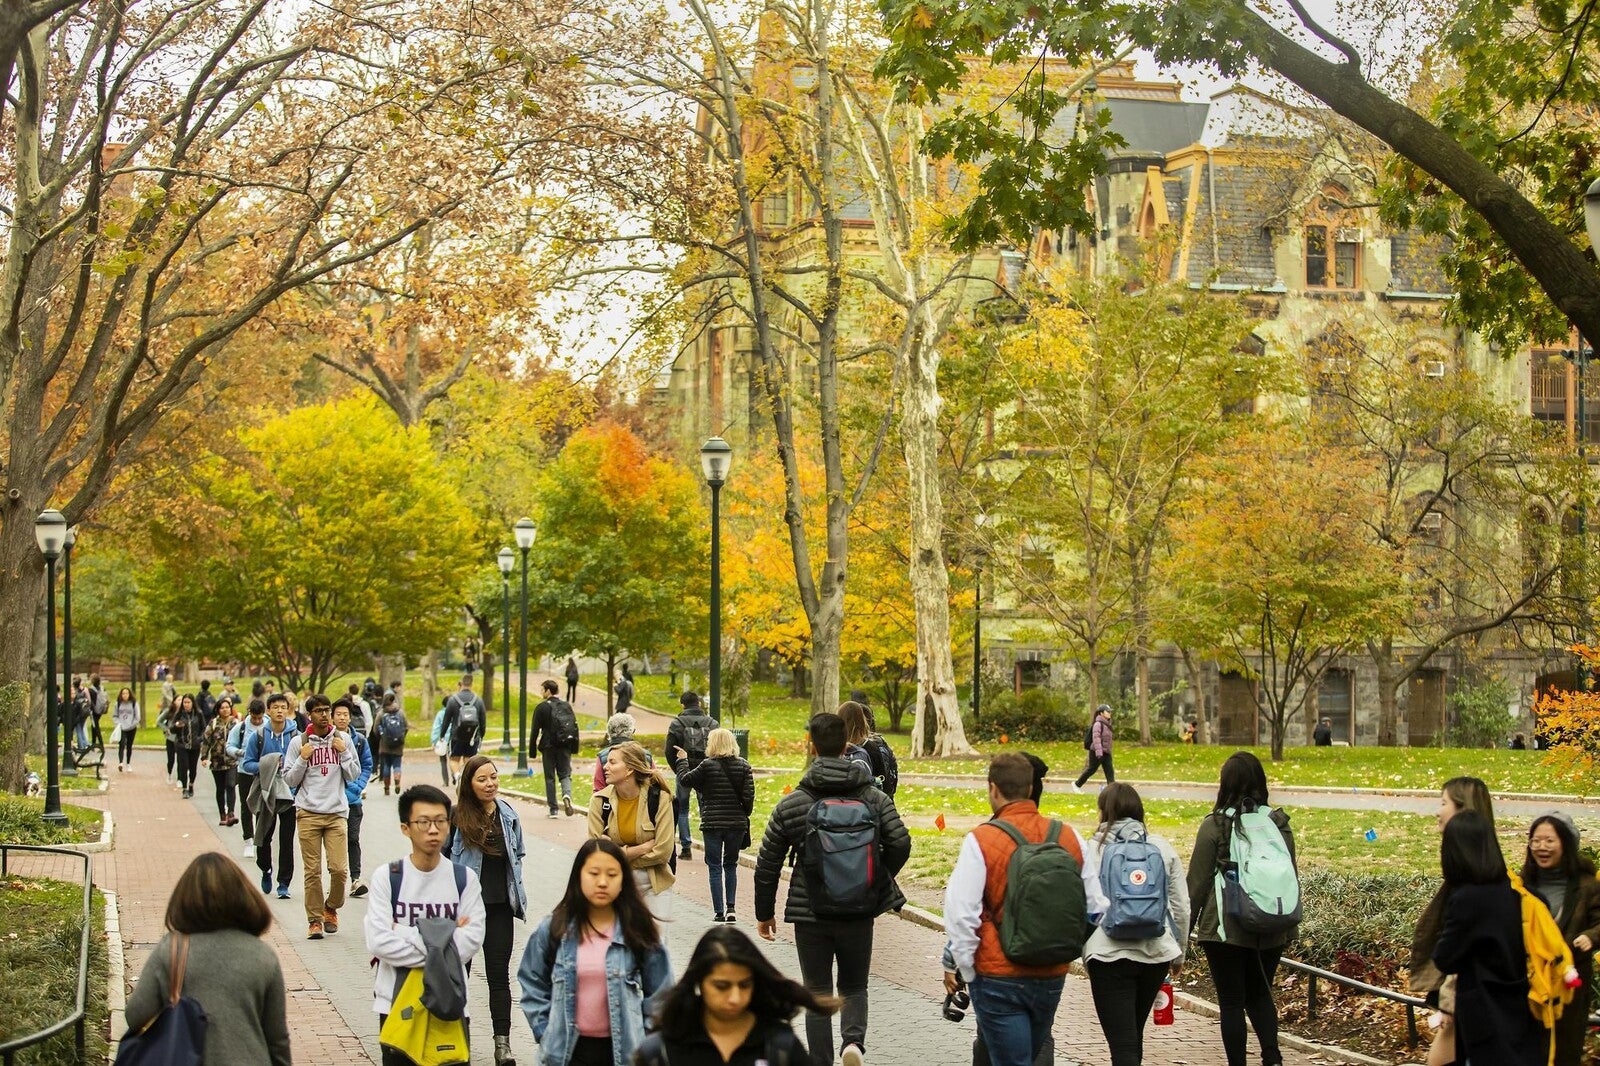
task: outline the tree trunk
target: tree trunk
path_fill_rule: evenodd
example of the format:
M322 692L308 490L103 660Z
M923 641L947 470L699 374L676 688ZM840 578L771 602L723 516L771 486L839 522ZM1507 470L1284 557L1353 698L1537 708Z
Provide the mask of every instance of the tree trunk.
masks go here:
M1398 723L1397 690L1400 683L1399 672L1394 659L1392 638L1385 637L1381 642L1369 643L1369 653L1376 665L1380 702L1379 731L1379 746L1390 747L1398 745Z
M606 710L608 719L614 712L615 693L616 653L608 650L606 654Z
M1141 636L1136 646L1136 677L1138 717L1141 746L1149 746L1153 743L1150 716L1150 702L1149 697L1150 675L1149 667L1150 657L1149 649Z
M1210 743L1210 735L1205 682L1202 668L1197 663L1191 650L1185 647L1179 649L1194 697L1194 709L1196 726L1195 741L1197 745Z
M7 508L0 523L0 558L13 561L10 570L0 571L0 685L9 682L19 686L14 712L0 717L0 788L13 795L21 790L25 773L23 756L26 749L35 696L42 691L35 682L32 666L36 621L44 594L44 563L34 543L30 518L42 509L42 502L24 495L24 501Z
M811 689L811 708L813 714L836 711L840 703L841 642L842 638L844 586L842 579L831 582L831 590L825 585L818 590L822 594L812 621L810 673ZM833 565L831 559L824 572Z
M422 663L422 674L421 696L424 713L431 714L437 711L440 703L439 688L439 670L438 655L436 651L429 651Z

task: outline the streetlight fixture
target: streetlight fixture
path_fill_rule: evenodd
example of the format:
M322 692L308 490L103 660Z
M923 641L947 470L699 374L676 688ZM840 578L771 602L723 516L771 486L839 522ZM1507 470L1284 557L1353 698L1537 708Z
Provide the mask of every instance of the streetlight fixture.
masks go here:
M720 691L721 592L720 555L720 491L728 476L733 449L721 436L713 436L703 443L700 453L703 475L711 490L711 560L709 690L710 716L719 721Z
M509 735L510 697L510 609L509 576L515 566L515 554L510 547L500 549L496 557L498 568L502 575L503 611L502 701L503 721L503 736L500 755L511 754Z
M64 549L68 530L66 519L57 509L46 509L35 519L34 528L37 546L47 562L47 647L46 651L47 719L46 785L43 819L52 825L65 826L68 820L61 809L57 753L59 712L57 682L55 618L55 563Z
M76 535L76 526L69 526L65 534L62 554L63 564L62 677L68 701L64 722L62 727L63 737L62 764L64 774L76 774L77 769L74 751L73 707L70 692L70 681L73 675L72 652L71 583L71 558ZM93 694L85 692L85 696L91 701L90 710L92 714Z
M528 612L528 556L536 536L536 525L531 518L522 517L513 526L515 542L521 553L521 623L519 669L520 686L519 693L519 741L517 755L517 775L527 775L531 773L527 760L527 674Z

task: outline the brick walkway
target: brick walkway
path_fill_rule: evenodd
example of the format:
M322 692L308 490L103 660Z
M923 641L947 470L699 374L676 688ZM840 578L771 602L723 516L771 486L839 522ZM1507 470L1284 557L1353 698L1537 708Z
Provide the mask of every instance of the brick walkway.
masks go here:
M194 801L184 801L164 780L158 753L139 753L133 775L115 775L108 795L74 801L111 809L116 820L116 850L95 857L96 883L118 894L130 987L162 930L162 916L171 887L189 859L204 850L224 850L255 878L254 861L242 857L240 830L216 828L210 781L201 781ZM365 900L351 900L344 910L341 934L318 942L304 941L298 870L291 901L271 901L282 921L267 936L280 956L292 998L290 1012L295 1059L303 1063L370 1063L378 1060L368 958L360 939ZM876 925L868 1060L876 1066L921 1066L969 1062L974 1023L950 1024L940 1016L942 934L905 921L886 918ZM527 833L525 877L534 920L549 911L565 886L573 851L583 840L584 818L547 818L541 804L519 803ZM1207 1066L1224 1062L1215 1022L1180 1010L1175 1026L1147 1030L1147 1061L1178 1066ZM1056 1025L1057 1064L1102 1064L1107 1060L1085 980L1070 977ZM704 865L697 859L681 863L674 919L667 927L668 948L679 970L710 921L709 894ZM368 790L363 838L367 874L405 852L394 800L375 785ZM475 974L470 986L475 1045L488 1047L486 983ZM538 1062L529 1030L514 1007L512 1045L522 1066ZM765 948L784 972L799 974L788 927L780 924L780 941ZM437 781L437 762L420 752L406 761L408 781ZM738 911L746 931L754 936L750 873L742 870ZM1334 1060L1289 1051L1285 1061L1298 1066ZM512 970L531 926L519 926ZM543 790L538 776L526 785Z

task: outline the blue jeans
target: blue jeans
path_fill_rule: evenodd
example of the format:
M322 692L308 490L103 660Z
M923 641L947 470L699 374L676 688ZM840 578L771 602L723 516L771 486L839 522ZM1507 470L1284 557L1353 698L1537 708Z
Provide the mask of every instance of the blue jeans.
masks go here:
M720 916L735 909L735 900L739 852L744 833L739 830L715 830L702 827L704 847L714 913Z
M1064 986L1064 977L1046 978L990 977L979 975L970 983L970 994L978 1030L988 1050L992 1066L1031 1066L1051 1029Z
M692 790L680 788L673 798L675 819L680 846L679 850L681 854L689 854L691 845L690 826L690 806Z

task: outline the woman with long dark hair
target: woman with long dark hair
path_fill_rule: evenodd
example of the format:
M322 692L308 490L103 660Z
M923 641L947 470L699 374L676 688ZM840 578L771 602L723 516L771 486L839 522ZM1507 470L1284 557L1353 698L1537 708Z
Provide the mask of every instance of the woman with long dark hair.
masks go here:
M151 1023L171 1000L173 986L198 1001L209 1019L203 1066L233 1066L246 1063L289 1066L291 1060L285 985L276 952L261 940L272 924L272 915L262 896L233 861L218 852L205 852L193 860L175 885L165 914L166 935L153 947L126 1007L127 1030L136 1033Z
M1528 1009L1527 954L1522 934L1521 897L1511 886L1492 822L1477 812L1468 810L1455 815L1444 827L1441 844L1441 870L1448 894L1443 925L1432 959L1442 973L1457 975L1455 995L1455 1033L1457 1061L1498 1066L1534 1066L1547 1060L1545 1032Z
M498 770L493 760L480 754L467 760L460 777L457 802L452 813L453 827L444 847L445 856L474 870L479 876L486 912L486 929L483 950L484 971L489 987L495 1063L499 1066L515 1062L510 1049L510 1009L509 967L512 948L514 919L524 918L527 900L522 877L522 860L525 854L521 822L514 808L498 795Z
M1583 1059L1593 977L1593 952L1600 939L1600 885L1594 863L1580 852L1578 828L1566 814L1555 812L1537 817L1530 826L1524 864L1521 875L1525 887L1545 902L1573 953L1574 965L1582 981L1554 1027L1555 1047L1554 1066L1579 1066Z
M671 986L671 966L657 925L617 843L599 836L584 843L577 853L563 898L528 940L518 972L522 1007L540 1047L541 1062L550 1066L626 1066L645 1037L645 1029L661 995Z
M206 727L202 741L202 755L213 776L220 826L230 826L239 820L235 816L237 758L228 751L227 740L237 720L232 700L224 696L217 704L217 714Z
M177 711L171 714L171 736L177 750L178 776L183 798L191 798L194 792L206 722L192 695L185 695L180 698Z
M113 710L114 723L118 732L118 764L119 772L129 770L137 731L140 724L140 710L131 688L125 686L119 690Z
M1231 834L1237 815L1268 809L1293 859L1294 841L1287 814L1268 807L1268 788L1264 769L1256 755L1242 750L1229 757L1222 765L1214 810L1201 822L1186 877L1193 926L1217 992L1223 1045L1229 1066L1245 1066L1247 1040L1246 1015L1258 1039L1264 1066L1280 1066L1282 1058L1278 1043L1278 1017L1271 984L1284 948L1294 933L1259 934L1245 930L1233 916L1224 913L1215 890L1215 876L1230 860Z
M805 1047L792 1030L793 1019L802 1009L830 1015L840 1006L837 998L820 996L781 974L745 934L729 926L710 928L699 941L682 978L666 996L658 1018L657 1030L638 1051L633 1061L640 1066L754 1066L763 1061L772 1066L802 1066L810 1061Z

